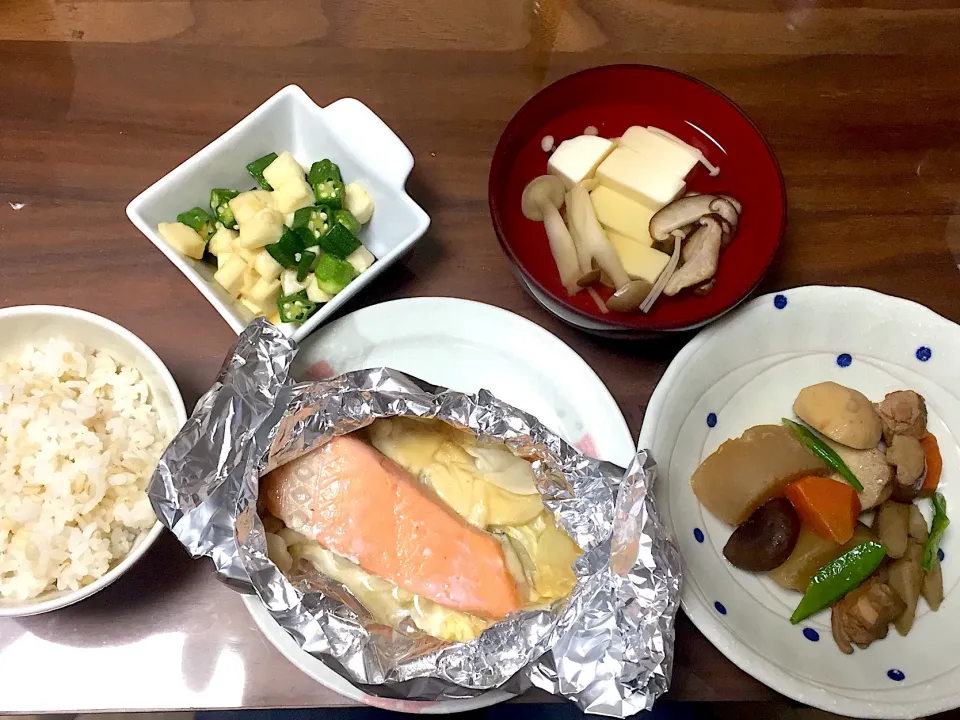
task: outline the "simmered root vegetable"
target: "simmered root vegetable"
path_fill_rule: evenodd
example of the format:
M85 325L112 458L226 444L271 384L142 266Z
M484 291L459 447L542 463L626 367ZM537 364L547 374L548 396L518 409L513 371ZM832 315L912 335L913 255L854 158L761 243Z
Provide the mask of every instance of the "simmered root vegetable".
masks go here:
M853 547L864 542L877 539L871 529L863 523L858 523L851 540L842 545L822 537L806 526L802 526L798 540L792 553L782 565L769 573L770 578L779 585L785 588L803 592L814 574L822 567Z
M781 587L804 593L790 620L795 623L830 608L832 634L841 651L849 654L887 636L892 623L901 636L912 629L921 596L935 612L944 600L943 579L938 554L940 540L950 524L944 495L936 490L941 480L943 460L936 438L928 432L926 400L912 390L893 392L875 406L860 392L831 382L802 389L794 405L795 413L811 427L785 418L782 426L761 425L747 429L740 438L727 440L698 467L691 479L692 489L704 507L724 522L735 527L723 551L727 561L743 571L764 572ZM932 496L933 520L929 527L915 499Z
M800 518L818 534L839 544L845 543L851 539L861 510L860 503L855 490L849 484L818 476L808 476L787 485L785 489L785 496L792 504Z
M924 497L932 495L937 489L942 471L942 458L936 437L928 432L920 442L925 455L926 473L920 489L920 495Z
M369 269L376 259L356 236L373 215L375 203L364 187L355 181L344 187L339 167L328 158L312 164L309 175L289 152L267 154L246 165L258 188L242 192L231 188L213 188L209 197L210 213L199 206L178 215L176 223L159 223L158 232L171 247L190 258L209 260L216 268L212 278L247 311L256 316L263 316L278 324L305 322L322 304L332 299L360 274Z
M749 429L739 438L726 441L697 468L691 480L692 489L700 502L713 514L727 524L736 526L745 521L754 510L772 498L782 495L787 484L807 475L828 473L828 467L795 439L789 431L779 425L761 425Z

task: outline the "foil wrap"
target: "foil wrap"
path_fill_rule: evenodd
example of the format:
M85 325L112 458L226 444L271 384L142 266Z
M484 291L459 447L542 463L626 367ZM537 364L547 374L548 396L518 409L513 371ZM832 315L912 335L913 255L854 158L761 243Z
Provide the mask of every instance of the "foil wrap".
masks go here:
M214 383L163 456L147 490L157 515L194 557L210 556L220 577L240 591L255 592L273 617L306 651L369 694L390 698L437 701L471 697L496 687L516 695L533 686L575 701L586 712L622 718L649 708L668 687L673 656L674 622L680 591L680 557L657 513L652 492L657 467L648 452L640 451L626 469L581 454L531 416L482 391L471 396L439 387L389 368L354 371L328 380L298 383L289 374L298 347L263 319L254 321L239 337ZM471 642L446 644L429 637L400 634L373 622L357 603L343 603L345 589L314 571L287 577L267 558L265 531L256 510L259 476L314 449L332 437L357 430L379 418L399 415L438 419L487 441L503 443L531 461L544 504L583 551L574 568L578 581L570 597L541 610L528 610L494 625Z

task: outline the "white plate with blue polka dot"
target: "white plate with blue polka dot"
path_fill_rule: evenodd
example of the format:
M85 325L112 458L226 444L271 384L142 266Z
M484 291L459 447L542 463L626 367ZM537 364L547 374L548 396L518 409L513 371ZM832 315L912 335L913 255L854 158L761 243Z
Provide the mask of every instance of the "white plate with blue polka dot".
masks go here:
M661 513L678 540L684 563L683 609L702 633L737 666L777 691L803 703L843 715L870 718L915 718L960 706L960 654L956 650L960 617L960 418L960 326L913 302L858 288L810 286L759 297L700 333L677 355L654 392L645 415L639 446L651 449L661 470L656 493ZM857 389L876 401L892 390L913 389L925 396L929 414L928 427L937 437L945 463L940 488L957 517L942 542L945 599L938 613L931 612L922 598L914 627L905 639L892 630L887 638L849 656L842 654L831 637L829 609L793 626L788 620L801 595L783 590L766 577L737 570L723 559L722 549L732 531L701 507L689 487L694 469L726 439L739 436L746 428L790 416L793 401L801 388L828 379ZM920 501L926 518L930 519L929 501Z

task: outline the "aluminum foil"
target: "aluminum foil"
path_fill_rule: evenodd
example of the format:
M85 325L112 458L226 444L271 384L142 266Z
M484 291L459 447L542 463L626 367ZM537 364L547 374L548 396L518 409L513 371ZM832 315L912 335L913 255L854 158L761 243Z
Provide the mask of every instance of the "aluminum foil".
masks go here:
M289 374L297 345L264 320L256 320L240 335L212 388L200 400L192 416L164 454L147 490L156 513L194 557L211 556L220 577L241 591L257 593L272 616L307 651L370 694L394 698L441 701L474 696L496 687L517 695L532 686L572 699L587 712L622 718L648 708L668 687L673 656L674 622L680 591L680 559L655 509L652 490L657 468L649 453L640 451L626 469L582 455L534 418L483 391L470 396L385 368L351 372L329 380L297 384ZM256 511L259 476L320 446L330 438L362 428L379 418L399 415L438 419L492 442L501 442L531 461L545 506L584 551L574 568L578 581L570 597L542 610L526 611L493 626L471 642L446 644L429 637L399 634L374 623L356 603L343 603L344 588L313 571L286 578L267 556L264 528Z

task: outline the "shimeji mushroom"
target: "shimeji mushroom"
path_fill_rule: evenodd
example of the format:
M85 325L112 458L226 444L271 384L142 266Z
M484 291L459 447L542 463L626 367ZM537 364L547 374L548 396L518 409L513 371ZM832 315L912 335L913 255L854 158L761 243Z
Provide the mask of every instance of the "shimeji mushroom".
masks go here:
M571 296L581 290L578 281L582 274L575 243L558 210L564 203L565 192L562 182L557 176L544 175L536 178L529 183L524 190L521 201L521 209L527 219L543 223L549 242L550 248L559 272L562 283Z
M650 291L650 284L642 280L632 280L625 270L615 249L607 237L595 214L588 192L583 186L576 186L569 193L568 215L580 246L581 257L590 257L591 267L595 264L612 282L617 291L606 304L609 309L620 312L624 312L637 309Z

